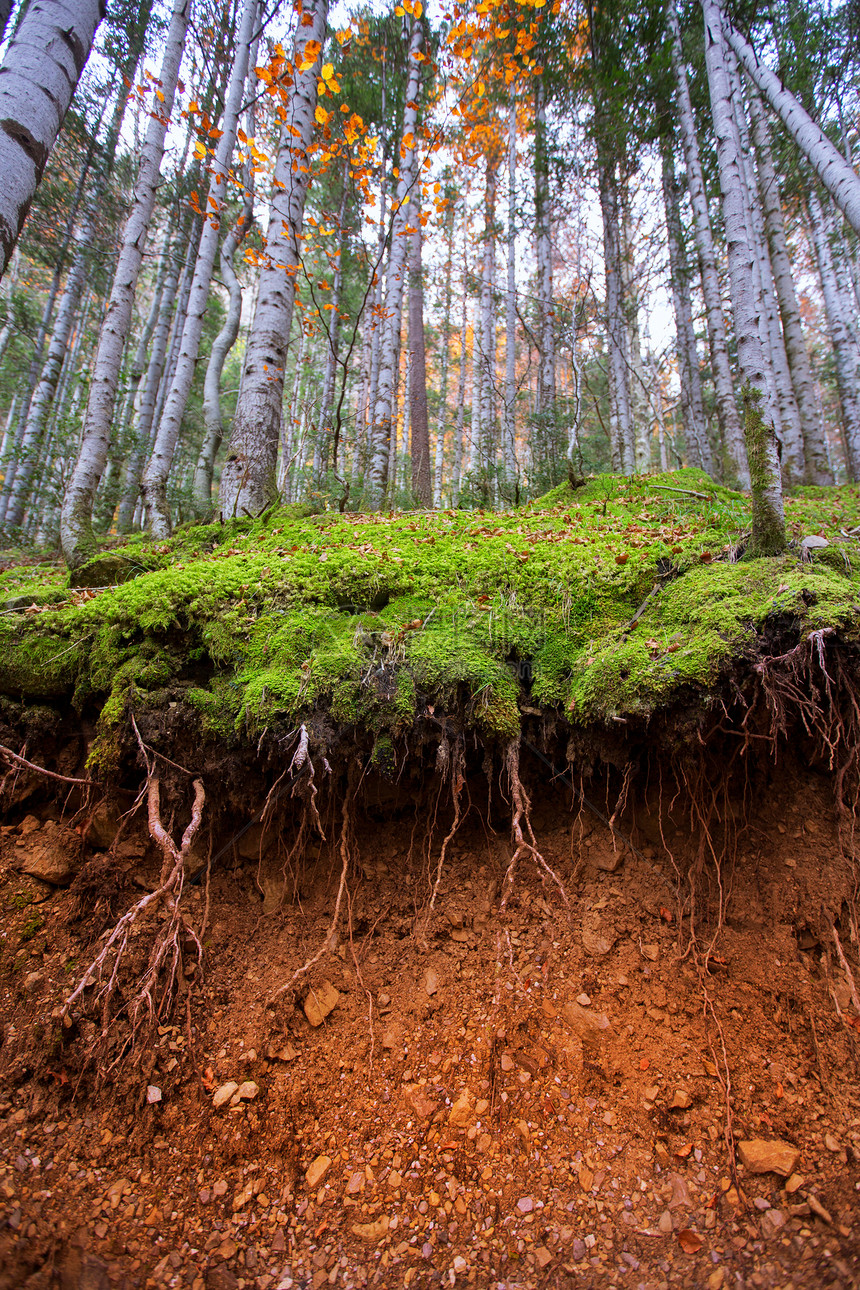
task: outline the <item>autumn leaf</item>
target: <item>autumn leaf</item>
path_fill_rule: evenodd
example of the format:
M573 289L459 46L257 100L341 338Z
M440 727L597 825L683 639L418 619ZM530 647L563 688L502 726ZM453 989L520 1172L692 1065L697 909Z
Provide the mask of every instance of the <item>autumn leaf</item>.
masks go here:
M625 553L615 557L616 564L620 565L624 565L629 559L629 553Z
M332 114L327 111L322 105L318 104L315 110L315 118L318 124L322 125L326 125L330 119Z
M678 1234L678 1240L681 1247L684 1252L691 1255L697 1253L702 1247L704 1243L702 1237L691 1229L682 1229Z
M324 80L330 80L334 74L334 67L332 63L328 62L322 66L320 74Z

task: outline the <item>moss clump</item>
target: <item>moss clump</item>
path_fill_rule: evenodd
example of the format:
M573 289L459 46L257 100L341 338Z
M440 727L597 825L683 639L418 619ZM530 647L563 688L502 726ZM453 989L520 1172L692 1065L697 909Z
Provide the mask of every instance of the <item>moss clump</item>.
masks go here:
M251 737L265 726L289 726L322 708L339 724L365 726L380 738L399 736L427 706L464 717L487 737L511 738L519 731L523 705L563 709L576 721L604 720L626 713L648 714L687 685L708 687L737 652L751 648L772 617L794 621L798 633L829 624L852 636L860 626L860 573L842 560L839 530L860 524L859 489L802 489L784 505L791 539L815 532L831 538L833 562L800 563L799 548L774 560L732 563L729 557L751 520L750 500L693 469L637 478L598 476L573 490L567 483L532 505L502 514L481 511L363 516L276 510L259 519L188 527L159 545L137 536L126 548L137 567L157 566L121 586L70 592L64 572L45 564L0 574L0 595L63 594L66 599L0 617L0 685L8 694L74 698L77 705L102 710L96 754L106 767L117 755L128 704L154 704L178 680L207 737ZM632 629L630 620L655 587L659 588Z
M744 436L750 473L752 502L752 535L749 551L750 556L774 556L784 551L787 545L783 502L778 470L778 452L775 432L772 425L765 422L761 409L762 392L745 384L742 393L744 408Z

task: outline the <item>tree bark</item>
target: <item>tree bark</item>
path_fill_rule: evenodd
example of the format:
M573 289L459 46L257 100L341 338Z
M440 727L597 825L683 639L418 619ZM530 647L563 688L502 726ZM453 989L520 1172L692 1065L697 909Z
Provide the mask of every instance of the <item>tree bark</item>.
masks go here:
M175 0L159 78L164 101L158 113L150 116L130 210L123 232L122 241L98 345L79 454L62 508L61 537L64 557L72 569L85 562L96 548L92 527L92 511L98 485L107 457L123 353L130 329L137 284L158 188L167 127L170 120L187 27L190 0Z
M752 88L749 98L750 119L758 163L758 179L772 268L782 322L786 352L801 423L805 464L805 479L808 484L824 485L833 483L833 474L829 464L821 409L803 329L787 245L784 218L778 183L774 167L768 127L761 101L756 90Z
M451 332L451 283L453 264L454 236L454 203L450 200L446 213L446 250L445 275L442 333L442 357L438 414L437 419L434 470L433 503L435 508L441 507L444 464L445 435L446 431Z
M295 37L294 62L296 69L287 115L291 129L282 130L267 237L267 261L260 274L259 292L247 343L243 380L220 486L221 512L226 516L258 513L277 498L276 469L281 424L284 378L300 260L304 207L310 175L308 152L314 134L318 76L327 24L328 0L301 0L301 14ZM313 40L310 53L305 48Z
M415 132L417 125L423 51L423 30L420 18L413 17L410 40L408 73L402 131L398 183L392 213L389 255L385 294L385 318L382 325L377 395L369 435L369 456L366 499L370 509L378 509L382 504L388 481L388 469L402 310L404 276L408 243L405 233L411 189L416 180Z
M431 477L425 346L423 273L422 264L422 229L420 215L420 187L416 184L410 206L411 246L409 293L409 327L410 373L409 389L411 440L411 487L414 500L423 509L429 509L433 502Z
M712 475L714 470L707 430L690 294L690 271L684 246L677 178L674 169L671 141L665 135L661 140L662 178L673 303L676 327L676 337L682 408L686 440L690 463ZM665 442L661 454L661 463L665 452Z
M0 276L5 271L81 75L90 53L96 30L106 11L106 0L31 0L0 66L0 169L4 181L0 190Z
M808 192L806 202L816 261L824 300L828 331L833 351L837 383L842 411L842 420L848 476L852 481L860 481L860 353L850 320L850 314L836 275L823 212L813 181Z
M542 77L536 77L535 85L535 249L537 266L539 367L538 372L538 412L545 422L554 422L556 411L555 313L554 309L551 228L552 212L549 181L549 166L546 125L546 90Z
M732 115L729 79L726 66L719 5L715 0L702 0L705 30L705 54L715 133L739 364L744 379L745 441L750 470L753 505L753 528L750 552L755 555L774 555L785 549L786 539L779 455L775 428L775 411L769 397L756 301L754 294L753 250L750 246L744 204L746 193Z
M725 450L741 486L748 487L750 482L742 427L735 397L728 354L727 334L722 304L714 245L702 168L676 10L674 0L670 0L666 11L671 41L671 59L678 97L679 120L684 151L688 186L693 214L703 294L705 302L718 421Z
M824 186L842 211L856 233L860 236L860 177L802 106L776 75L760 62L753 49L732 26L725 16L721 14L723 36L748 74L765 97L813 168Z
M476 463L481 493L488 505L494 504L496 479L495 428L496 328L495 302L496 242L495 218L497 183L497 162L494 154L487 154L486 171L483 260L480 308L480 335L478 348L479 374L480 425L475 441Z
M519 470L516 451L516 342L517 308L516 269L516 172L517 150L517 106L516 89L512 86L510 94L508 129L508 221L506 245L507 257L507 278L505 320L505 392L502 434L503 500L516 503L519 495Z
M191 288L177 367L158 427L151 456L142 476L141 487L152 533L155 538L165 538L171 533L171 518L167 495L167 483L187 401L194 378L219 237L220 222L227 198L231 160L235 146L248 71L249 58L260 0L244 0L240 25L221 124L222 133L218 140L214 156L203 229Z

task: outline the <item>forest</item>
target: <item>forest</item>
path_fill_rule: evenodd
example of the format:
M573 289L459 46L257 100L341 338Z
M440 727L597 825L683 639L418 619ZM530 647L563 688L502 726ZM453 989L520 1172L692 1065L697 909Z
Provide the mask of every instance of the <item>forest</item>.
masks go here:
M860 1285L860 413L860 5L848 0L371 0L0 0L0 1290L441 1290L803 1290Z
M700 467L721 483L749 487L751 462L744 436L744 391L759 390L770 466L787 486L852 482L860 474L858 193L855 170L857 14L848 3L722 10L720 5L489 3L425 14L420 0L388 12L356 9L329 23L326 6L112 3L103 21L96 1L67 7L79 53L65 73L79 81L66 116L47 121L37 160L7 131L0 359L0 524L6 543L61 551L72 568L91 556L104 536L145 529L160 539L186 521L258 514L278 500L344 509L516 506L574 476ZM40 77L58 69L32 66L32 50L49 38L53 6L22 7L7 23L5 108L27 130Z

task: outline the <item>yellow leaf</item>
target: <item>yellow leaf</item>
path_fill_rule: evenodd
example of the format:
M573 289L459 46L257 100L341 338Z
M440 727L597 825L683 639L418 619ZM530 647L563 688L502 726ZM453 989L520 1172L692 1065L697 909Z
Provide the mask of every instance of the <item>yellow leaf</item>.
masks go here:
M331 115L322 105L318 104L315 110L315 118L318 124L325 126L330 119Z
M199 141L194 144L194 155L199 159L204 159L207 154L207 148Z
M321 70L321 75L324 80L330 80L334 74L334 68L332 63L329 62L324 64Z
M165 98L164 94L160 89L156 89L156 96L160 102L164 102Z

